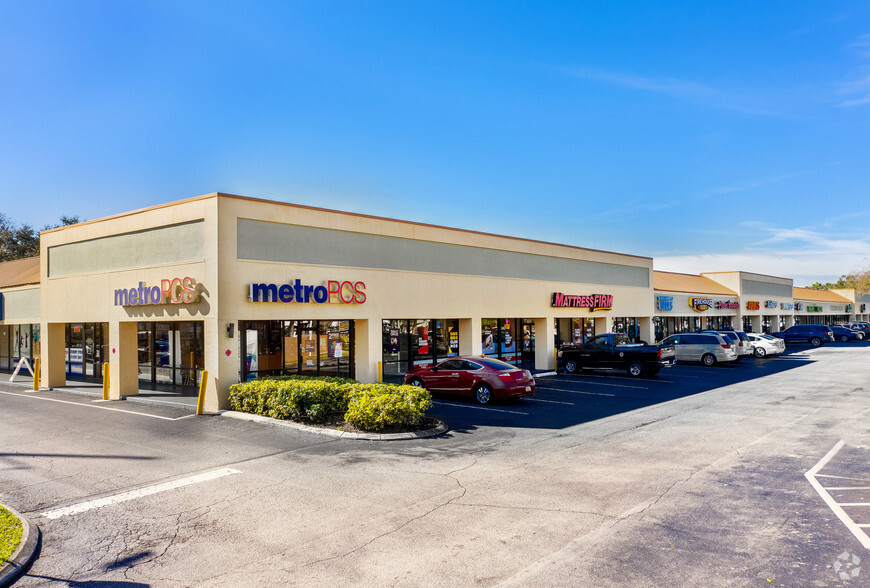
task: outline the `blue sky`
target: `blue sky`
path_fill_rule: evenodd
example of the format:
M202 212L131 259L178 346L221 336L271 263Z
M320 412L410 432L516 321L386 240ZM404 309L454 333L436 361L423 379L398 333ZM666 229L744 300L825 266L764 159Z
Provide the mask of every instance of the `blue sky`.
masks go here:
M0 1L0 212L39 228L65 214L90 219L216 191L386 216L654 257L656 269L688 272L742 270L793 277L797 286L870 266L870 2L328 2Z

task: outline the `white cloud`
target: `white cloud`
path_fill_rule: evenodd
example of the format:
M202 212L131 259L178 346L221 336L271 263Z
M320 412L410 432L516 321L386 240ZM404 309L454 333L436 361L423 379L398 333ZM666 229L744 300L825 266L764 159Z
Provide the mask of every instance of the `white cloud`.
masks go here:
M859 105L870 104L870 72L866 64L858 70L857 78L841 84L837 93L847 97L840 102L839 106L844 107L861 106ZM864 59L870 59L870 34L866 34L859 37L847 47L852 51Z
M796 286L817 281L834 281L842 275L855 270L866 269L870 263L870 237L835 237L804 228L781 228L761 226L757 223L745 223L745 225L767 235L749 247L732 253L716 254L656 256L653 263L657 270L697 274L705 272L738 270L776 276L794 278Z
M555 69L565 74L581 79L606 83L626 88L657 93L695 104L756 115L782 117L786 115L782 112L767 106L759 100L760 96L738 91L728 91L693 81L665 76L644 76L631 73L617 72L585 67L560 67Z

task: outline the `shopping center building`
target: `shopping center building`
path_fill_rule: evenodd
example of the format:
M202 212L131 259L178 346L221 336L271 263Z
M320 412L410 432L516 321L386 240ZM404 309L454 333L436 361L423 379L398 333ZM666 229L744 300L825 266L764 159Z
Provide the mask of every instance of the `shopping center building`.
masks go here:
M206 411L226 407L230 384L268 374L341 375L364 381L398 378L413 366L453 355L487 355L532 368L553 369L556 335L568 336L573 323L603 333L618 325L647 340L652 336L652 259L543 242L221 194L194 198L42 232L37 285L0 284L9 319L30 325L40 348L43 386L64 387L68 380L101 378L103 363L109 363L109 397L134 396L142 385L197 389L203 370L208 371ZM19 290L31 290L26 311Z
M194 394L207 371L205 411L227 408L229 385L264 375L337 375L365 381L398 380L413 366L455 355L485 355L536 370L554 369L556 347L606 332L626 332L633 340L654 341L679 331L742 326L746 330L778 329L800 321L866 318L867 300L852 293L794 290L790 279L739 272L694 275L653 272L652 258L216 193L42 232L40 257L0 264L0 371L13 370L22 359L41 359L41 385L58 388L82 380L100 383L107 363L110 399L136 395L140 389L158 389L181 394ZM815 297L825 297L823 314L814 314Z

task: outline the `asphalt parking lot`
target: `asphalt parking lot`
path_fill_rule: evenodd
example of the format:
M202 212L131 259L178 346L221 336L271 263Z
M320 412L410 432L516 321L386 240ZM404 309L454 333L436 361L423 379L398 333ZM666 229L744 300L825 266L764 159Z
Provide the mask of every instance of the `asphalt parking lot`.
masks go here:
M742 382L751 382L807 365L817 351L808 345L790 345L783 355L762 358L746 357L737 362L707 367L697 364L678 364L662 370L657 376L649 378L631 378L623 371L587 370L574 375L561 372L555 375L536 378L537 390L534 397L479 407L470 399L439 396L434 399L434 407L429 414L449 423L454 430L469 431L481 426L554 429L563 429L599 419ZM870 348L870 341L865 342L829 343L821 348L826 351L842 348Z
M418 586L437 584L493 586L804 586L867 585L867 492L870 482L870 344L830 344L819 349L795 348L782 358L750 359L726 367L676 366L649 380L594 373L541 377L537 397L483 407L461 399L437 398L432 413L452 425L449 433L430 439L387 442L350 441L221 417L193 417L173 409L121 402L106 403L58 392L32 392L0 383L0 499L34 520L44 532L40 556L19 586L248 586L295 585Z

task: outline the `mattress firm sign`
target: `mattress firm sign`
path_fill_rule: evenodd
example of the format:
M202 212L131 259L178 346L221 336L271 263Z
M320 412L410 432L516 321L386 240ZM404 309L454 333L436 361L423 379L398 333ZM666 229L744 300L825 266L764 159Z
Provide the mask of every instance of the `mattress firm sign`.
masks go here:
M114 292L114 306L134 306L191 303L198 301L197 284L192 277L177 278L166 279L160 280L160 286L150 286L146 283L140 281L137 287L117 289Z
M253 283L249 285L248 301L254 302L307 303L324 304L328 303L361 304L366 301L365 286L364 282L337 281L331 280L319 285L304 285L299 278L291 283L280 284Z
M588 295L572 295L555 292L552 296L551 306L563 308L586 308L591 311L606 310L611 310L613 305L613 295L598 294Z

